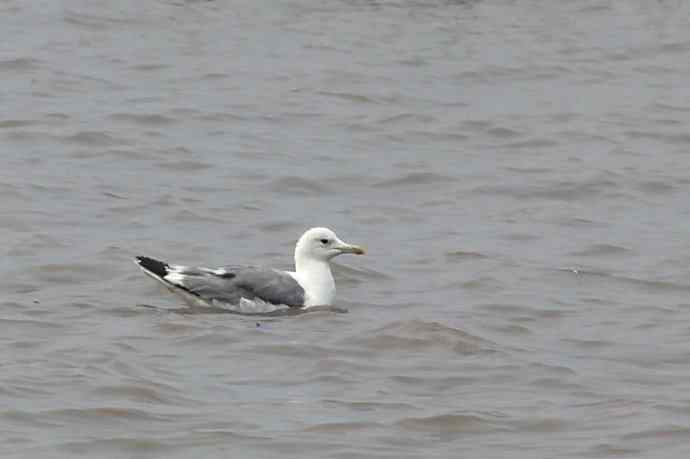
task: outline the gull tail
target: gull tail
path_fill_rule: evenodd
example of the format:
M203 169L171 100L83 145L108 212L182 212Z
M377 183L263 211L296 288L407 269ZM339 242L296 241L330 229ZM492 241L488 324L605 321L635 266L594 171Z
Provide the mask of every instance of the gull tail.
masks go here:
M136 262L139 266L144 272L161 281L166 283L163 278L168 274L170 270L170 266L166 263L149 257L143 256L136 256Z
M174 265L172 266L165 262L144 256L138 256L134 258L136 263L144 273L158 281L171 291L184 299L189 305L196 306L200 305L208 307L209 303L204 300L197 294L189 290L184 284L185 274L183 273L185 267Z

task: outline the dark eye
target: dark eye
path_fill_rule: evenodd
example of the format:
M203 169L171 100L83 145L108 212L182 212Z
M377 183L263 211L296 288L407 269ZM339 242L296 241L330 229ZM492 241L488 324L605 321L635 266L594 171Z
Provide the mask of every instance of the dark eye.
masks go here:
M323 245L327 245L329 242L329 240L327 239L320 239L320 241Z

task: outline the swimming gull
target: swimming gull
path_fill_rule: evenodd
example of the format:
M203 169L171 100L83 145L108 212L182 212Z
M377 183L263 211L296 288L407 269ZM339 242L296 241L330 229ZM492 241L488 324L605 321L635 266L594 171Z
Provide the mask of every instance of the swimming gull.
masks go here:
M257 305L268 306L279 306L304 309L314 306L331 305L335 295L335 284L330 268L329 261L336 256L345 253L361 255L365 253L364 248L342 242L332 230L318 227L307 230L298 240L294 253L295 271L291 272L265 268L242 266L227 266L214 269L173 265L149 257L141 256L136 257L136 263L147 274L157 280L192 305L237 308L244 310L253 310Z

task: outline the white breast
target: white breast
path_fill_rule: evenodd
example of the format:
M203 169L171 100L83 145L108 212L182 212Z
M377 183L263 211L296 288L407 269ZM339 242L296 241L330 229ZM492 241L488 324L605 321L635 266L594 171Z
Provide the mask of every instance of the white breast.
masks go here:
M321 262L319 263L312 263L300 270L300 272L289 273L300 285L305 290L305 308L315 306L332 305L336 290L334 280L327 262Z

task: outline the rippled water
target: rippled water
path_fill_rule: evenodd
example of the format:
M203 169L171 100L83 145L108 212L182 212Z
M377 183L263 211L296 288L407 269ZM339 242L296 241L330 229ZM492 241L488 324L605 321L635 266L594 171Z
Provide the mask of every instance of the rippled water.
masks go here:
M12 0L0 3L0 196L0 440L2 457L410 457L543 458L686 457L690 450L690 236L690 3L678 1L335 1L107 1L31 2ZM310 225L330 225L346 240L367 245L370 256L337 259L338 307L349 312L320 311L294 316L257 318L186 309L137 270L131 258L139 253L187 264L257 263L289 268L295 238Z

